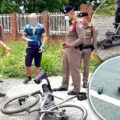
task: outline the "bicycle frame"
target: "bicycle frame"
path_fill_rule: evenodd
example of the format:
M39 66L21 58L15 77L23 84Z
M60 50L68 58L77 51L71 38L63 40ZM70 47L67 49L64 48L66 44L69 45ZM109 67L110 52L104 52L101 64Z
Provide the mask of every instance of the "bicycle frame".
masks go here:
M45 113L45 110L47 112L51 112L46 110L46 109L55 108L53 107L58 107L58 106L63 104L77 97L79 101L80 100L84 100L87 99L86 94L86 93L82 96L85 98L80 99L80 96L76 95L69 98L65 100L52 94L53 91L52 90L48 77L46 73L42 70L40 74L36 77L34 81L36 81L34 82L38 84L41 83L44 78L47 82L47 86L48 84L49 91L47 91L47 92L43 90L44 93L42 93L39 91L34 92L33 94L40 94L43 100L41 103L41 104L40 108L35 110L29 111L27 112L31 113L29 112L39 111L41 113ZM56 104L53 102L54 101L49 99L49 96L53 96L51 97L56 98L63 101L58 104ZM46 103L47 100L50 100L49 102L47 103L51 105L50 106L46 108L44 107Z
M38 111L39 113L51 113L52 112L52 113L56 113L45 109L52 109L52 108L55 108L58 107L59 110L59 105L61 105L77 97L77 95L73 96L67 99L65 99L65 100L52 94L52 93L48 93L44 95L44 94L41 94L41 97L43 97L44 96L44 98L43 101L41 102L41 105L39 109L32 110L30 111L30 109L28 109L28 111L26 112L31 113L32 112ZM58 104L56 104L53 102L53 105L51 105L50 107L44 108L45 103L49 97L49 95L53 96L54 97L58 99L63 101ZM38 92L38 91L37 91ZM40 93L41 93L41 92ZM38 93L37 93L38 94Z

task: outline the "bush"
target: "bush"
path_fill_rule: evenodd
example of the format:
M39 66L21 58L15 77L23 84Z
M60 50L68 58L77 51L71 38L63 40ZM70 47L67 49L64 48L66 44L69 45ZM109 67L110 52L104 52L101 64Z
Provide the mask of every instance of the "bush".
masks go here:
M0 74L2 74L5 78L12 77L16 77L21 78L25 77L25 67L24 63L25 59L25 54L26 56L25 50L27 46L26 42L8 42L8 46L12 48L12 52L7 54L6 56L2 56L0 59ZM62 58L61 51L62 47L61 43L58 45L52 45L48 43L47 42L43 53L42 60L41 69L44 69L50 76L53 75L62 75ZM102 61L98 58L94 58L92 55L90 63L90 72L93 72L96 68L101 62ZM32 71L34 71L34 67L32 67ZM83 69L83 65L82 64L81 69ZM1 52L1 48L0 50Z
M115 14L115 10L116 0L106 0L97 10L95 14L95 15L100 16L114 16Z

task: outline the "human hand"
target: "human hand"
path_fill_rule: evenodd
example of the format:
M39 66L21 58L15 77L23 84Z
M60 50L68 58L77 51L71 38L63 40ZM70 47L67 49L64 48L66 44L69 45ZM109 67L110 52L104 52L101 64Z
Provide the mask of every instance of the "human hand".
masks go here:
M71 47L69 43L66 42L64 46L64 48L70 48Z
M28 38L27 41L29 42L31 42L34 41Z
M42 53L43 52L43 48L41 46L39 49L39 53Z
M65 50L62 50L62 56L66 55L65 54Z
M5 48L7 49L5 50L12 51L12 49L8 47Z
M94 50L93 52L93 56L96 57L98 56L97 50Z

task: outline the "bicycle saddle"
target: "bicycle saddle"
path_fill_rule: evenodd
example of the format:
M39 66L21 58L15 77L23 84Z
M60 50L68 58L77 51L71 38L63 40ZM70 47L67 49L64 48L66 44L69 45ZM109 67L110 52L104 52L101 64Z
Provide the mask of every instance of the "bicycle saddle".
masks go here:
M41 70L39 75L35 77L35 80L34 78L35 83L39 84L42 80L48 77L45 71L43 70Z

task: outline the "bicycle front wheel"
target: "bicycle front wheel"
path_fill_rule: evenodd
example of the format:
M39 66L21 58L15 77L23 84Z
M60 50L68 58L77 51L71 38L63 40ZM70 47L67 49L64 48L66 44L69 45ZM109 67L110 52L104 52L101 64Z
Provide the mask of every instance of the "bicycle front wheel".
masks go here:
M6 103L5 104L1 109L1 111L5 114L10 114L8 115L18 113L25 111L29 108L33 107L34 106L38 103L40 99L38 95L21 95L23 96L16 97L10 100Z
M47 113L43 113L40 118L40 120L86 120L87 116L87 112L85 108L82 106L81 107L74 105L60 105L60 106L49 109L48 111L50 111L50 114L49 112ZM65 114L62 113L63 111L64 113ZM52 112L54 113L51 113Z

